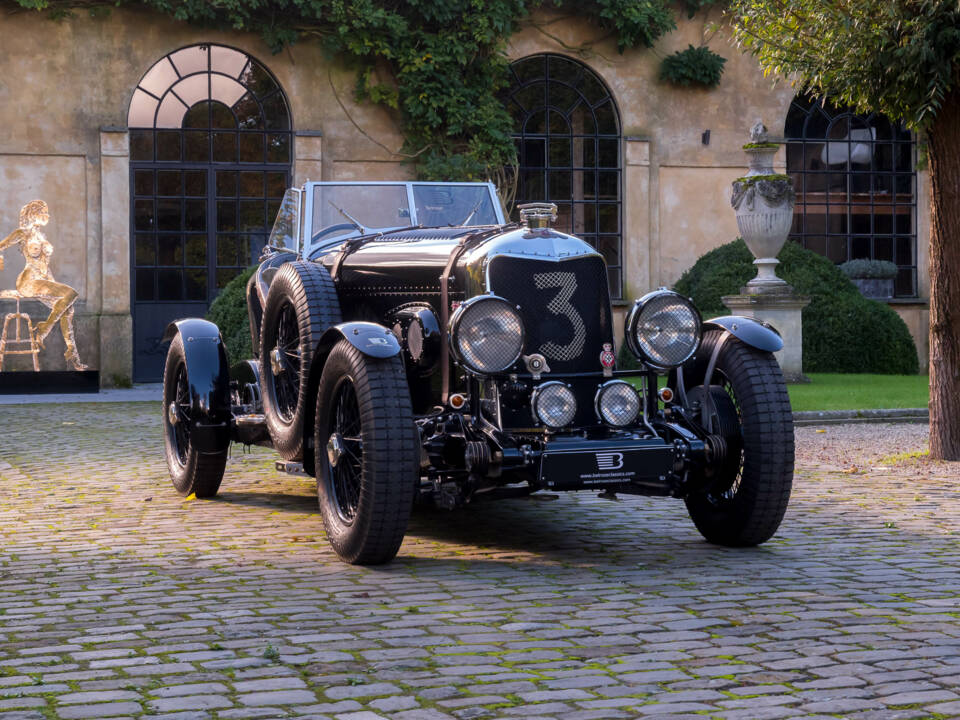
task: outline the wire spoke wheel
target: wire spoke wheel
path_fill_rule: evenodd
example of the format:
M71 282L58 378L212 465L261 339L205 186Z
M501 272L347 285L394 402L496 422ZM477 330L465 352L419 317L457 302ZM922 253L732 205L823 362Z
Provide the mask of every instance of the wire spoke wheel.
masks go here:
M352 523L356 516L360 500L362 464L363 459L361 433L362 432L359 407L355 388L352 378L344 376L336 392L332 425L333 431L327 444L333 492L338 512L342 520L348 524Z
M340 558L353 564L375 564L389 561L397 554L405 532L419 475L419 435L415 427L402 357L374 358L365 355L346 340L340 340L327 356L319 382L316 400L314 441L318 500L328 540Z
M177 459L180 464L186 466L188 459L190 440L191 418L190 396L185 363L179 363L176 370L173 398L164 404L170 409L171 416L167 418L167 425L172 429L174 446Z
M301 360L299 327L295 310L291 303L286 303L281 310L277 328L276 357L278 362L274 378L278 413L285 422L292 422L299 402Z
M305 440L311 436L315 425L313 397L316 381L310 378L316 348L323 334L331 327L342 321L335 286L326 270L318 263L298 260L284 263L274 273L264 300L260 331L260 385L265 421L273 446L284 460L302 461L308 471L315 466L314 447Z
M715 506L733 502L741 488L744 468L743 415L732 382L722 371L716 371L710 388L711 418L713 432L723 437L725 447L725 455L718 467L710 469L712 479L706 490L706 496ZM701 385L694 397L705 394ZM701 403L706 399L701 397Z

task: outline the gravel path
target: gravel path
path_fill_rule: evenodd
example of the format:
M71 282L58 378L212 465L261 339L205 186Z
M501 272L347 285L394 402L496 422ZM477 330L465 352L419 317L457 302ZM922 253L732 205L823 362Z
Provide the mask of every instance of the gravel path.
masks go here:
M868 470L882 472L895 469L919 476L932 475L960 478L960 464L931 461L925 454L928 450L929 425L924 423L862 423L856 424L797 427L795 433L797 466L814 467L824 471L858 472ZM912 457L913 453L924 453Z

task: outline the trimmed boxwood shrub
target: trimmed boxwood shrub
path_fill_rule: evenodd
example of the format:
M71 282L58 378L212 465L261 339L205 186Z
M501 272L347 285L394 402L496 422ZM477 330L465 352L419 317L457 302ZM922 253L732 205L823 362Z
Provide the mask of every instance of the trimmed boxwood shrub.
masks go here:
M791 241L786 243L779 255L778 275L795 288L798 294L811 296L811 302L803 311L803 367L806 372L913 374L918 373L918 358L914 342L903 320L887 305L863 297L852 282L827 258L802 248L798 243ZM719 299L724 295L735 295L756 273L752 255L741 238L705 253L680 279L674 289L691 298L706 318L730 314Z
M627 346L625 338L617 353L616 366L616 370L638 370L641 366L635 355Z
M231 364L253 357L246 297L246 284L257 267L253 265L228 283L210 306L206 319L216 324L219 328L227 350L228 359Z
M838 267L846 276L852 279L894 279L898 273L898 269L897 265L889 261L866 259L856 259L841 263Z

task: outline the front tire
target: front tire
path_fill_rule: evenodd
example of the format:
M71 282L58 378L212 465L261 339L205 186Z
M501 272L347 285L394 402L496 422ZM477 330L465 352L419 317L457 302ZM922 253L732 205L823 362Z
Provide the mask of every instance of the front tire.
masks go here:
M767 541L777 530L785 513L791 492L794 466L794 436L792 412L785 382L778 363L772 354L753 348L730 335L720 349L710 388L699 386L690 390L691 399L705 400L708 393L713 396L713 432L724 436L728 456L704 479L704 489L686 497L687 509L696 527L709 542L732 547L755 546ZM702 382L707 362L724 333L713 329L706 333L692 375Z
M182 496L193 494L198 498L210 498L216 496L223 477L229 449L214 453L201 453L191 444L192 418L192 400L189 387L185 354L182 338L179 333L172 339L166 360L163 379L163 419L166 461L173 486Z
M418 441L402 359L398 356L382 359L365 356L345 340L341 340L330 353L323 368L316 401L315 448L318 499L329 542L340 558L351 564L380 564L392 560L400 547L409 519L418 473Z

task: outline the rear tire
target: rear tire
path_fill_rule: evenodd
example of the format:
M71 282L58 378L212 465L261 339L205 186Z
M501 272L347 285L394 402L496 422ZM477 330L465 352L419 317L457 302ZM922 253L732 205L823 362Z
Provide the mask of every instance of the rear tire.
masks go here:
M304 459L304 425L308 412L308 377L315 349L324 331L342 320L335 285L324 268L312 262L296 261L282 265L270 285L263 312L260 347L261 373L261 390L266 424L275 449L285 460L298 461Z
M720 350L709 392L715 396L714 432L725 436L728 452L726 460L713 470L713 475L704 478L705 489L686 497L686 504L691 518L699 531L711 543L732 547L753 546L766 542L776 532L785 513L791 492L794 466L794 435L791 405L781 370L773 355L753 348L730 336ZM693 370L689 375L701 382L710 357L723 332L714 330L707 332ZM700 386L690 389L691 399L705 399L707 388Z
M178 333L171 342L165 364L163 380L163 420L166 460L172 483L177 492L185 496L193 494L198 498L210 498L216 496L223 477L229 449L214 453L199 453L190 442L192 419L192 409L185 354L182 337Z
M398 356L382 359L368 357L342 339L332 350L326 360L320 380L316 402L315 455L319 505L330 544L341 559L352 564L379 564L393 560L400 546L408 523L419 470L419 446L402 358Z

